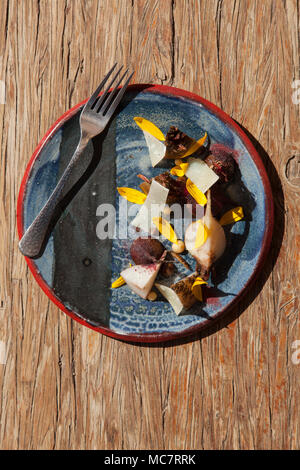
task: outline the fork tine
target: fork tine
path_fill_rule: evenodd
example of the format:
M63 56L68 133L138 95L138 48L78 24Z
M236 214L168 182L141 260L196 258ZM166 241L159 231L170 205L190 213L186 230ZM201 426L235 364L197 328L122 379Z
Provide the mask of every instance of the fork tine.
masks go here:
M107 109L108 111L109 106L113 99L116 95L118 91L118 88L124 78L127 74L128 73L128 69L126 69L126 70L119 80L114 89L115 90L112 90L108 98L104 104L101 111L102 113L103 115ZM100 108L100 106L99 106L96 111L97 111L97 113Z
M129 77L123 86L119 91L119 92L112 103L108 110L107 109L106 117L110 119L110 118L113 114L121 100L126 90L131 79L134 74L134 71Z
M113 83L114 83L123 67L122 65L120 68L114 76L110 83L107 87L106 89L100 97L96 104L94 108L94 111L97 112L100 108L100 107L105 100L107 96L109 91L112 87ZM117 86L118 86L120 82L119 81Z
M83 109L84 110L89 108L90 109L94 104L102 88L105 84L115 68L117 64L117 62L116 62L111 69L104 78L103 80L91 96L90 98L85 105Z

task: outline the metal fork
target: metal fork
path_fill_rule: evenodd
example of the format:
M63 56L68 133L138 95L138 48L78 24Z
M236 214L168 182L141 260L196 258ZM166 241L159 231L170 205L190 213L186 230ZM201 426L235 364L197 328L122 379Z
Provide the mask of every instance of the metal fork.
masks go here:
M73 169L76 165L84 149L87 145L90 139L101 133L105 128L121 100L133 74L133 72L128 78L122 88L118 87L128 72L128 68L123 74L113 90L109 94L109 91L118 77L123 67L119 69L102 95L99 94L117 65L117 62L108 73L82 109L80 116L80 139L73 156L54 190L49 198L37 216L28 228L19 243L20 250L24 255L32 258L36 257L40 254L47 231L55 210L58 204L63 197L63 191L69 179Z

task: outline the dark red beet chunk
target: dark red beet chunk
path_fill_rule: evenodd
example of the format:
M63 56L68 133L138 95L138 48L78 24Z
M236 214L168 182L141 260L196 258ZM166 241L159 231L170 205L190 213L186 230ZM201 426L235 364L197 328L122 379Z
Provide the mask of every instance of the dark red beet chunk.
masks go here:
M172 158L170 159L178 158L184 155L194 142L194 140L181 131L175 126L171 126L167 134L165 143L166 145L166 149L165 158Z
M210 153L205 159L205 161L210 168L219 176L221 182L228 182L233 179L236 167L236 163L234 157L236 154L236 152L228 147L227 147L222 144L213 144L210 149Z
M155 177L154 180L169 190L167 200L167 204L170 205L177 203L180 204L184 203L184 196L185 182L183 181L177 180L172 177L169 172L165 172Z
M143 264L150 264L154 263L161 258L165 250L164 246L162 244L159 240L149 237L140 237L134 240L130 248L130 254L134 263L138 265Z

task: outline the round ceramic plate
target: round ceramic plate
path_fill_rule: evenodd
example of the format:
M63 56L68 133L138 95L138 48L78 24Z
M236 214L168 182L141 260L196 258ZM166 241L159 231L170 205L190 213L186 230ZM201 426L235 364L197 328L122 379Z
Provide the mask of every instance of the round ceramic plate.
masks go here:
M237 302L253 281L261 268L269 248L273 225L273 205L270 185L262 162L254 147L241 129L230 117L207 101L193 94L178 89L161 86L133 86L127 89L122 106L111 123L103 141L92 141L86 149L73 181L79 180L66 196L43 253L39 259L26 259L37 282L52 301L63 311L79 322L109 336L130 341L157 342L185 336L204 328L222 315ZM134 121L134 116L140 116L152 121L166 134L170 126L174 125L197 140L206 130L212 143L221 143L235 150L239 171L239 183L235 193L237 205L242 205L246 215L245 219L233 225L227 233L228 245L211 286L204 291L205 302L182 315L176 316L171 306L160 297L154 302L145 301L133 293L126 285L116 289L110 288L112 282L130 262L127 240L119 238L100 240L96 234L103 204L113 204L118 218L119 204L116 188L122 186L137 188L140 182L136 176L139 172L149 177L162 172L159 168L152 168L143 134ZM17 212L19 237L24 233L49 197L75 149L79 138L79 114L84 103L80 103L62 116L49 130L36 149L27 167L20 189Z

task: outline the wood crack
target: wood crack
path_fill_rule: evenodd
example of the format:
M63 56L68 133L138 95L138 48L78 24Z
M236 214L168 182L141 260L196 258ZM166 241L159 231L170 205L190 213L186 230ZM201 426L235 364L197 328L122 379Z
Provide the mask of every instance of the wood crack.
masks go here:
M38 44L39 27L40 25L40 0L38 0L37 3L37 20L36 29L35 46L35 51L34 56L36 57L37 50Z
M174 85L175 75L175 19L174 14L175 4L175 0L172 0L171 3L171 70L170 85Z
M9 20L9 0L7 0L6 16L5 23L5 39L7 42L9 30L8 26Z
M220 39L221 35L222 10L223 4L223 0L218 0L216 14L216 18L217 34L216 38L217 56L218 69L219 79L219 86L220 104L221 108L223 107L222 90L222 74L221 57L221 53L220 49L221 43Z

